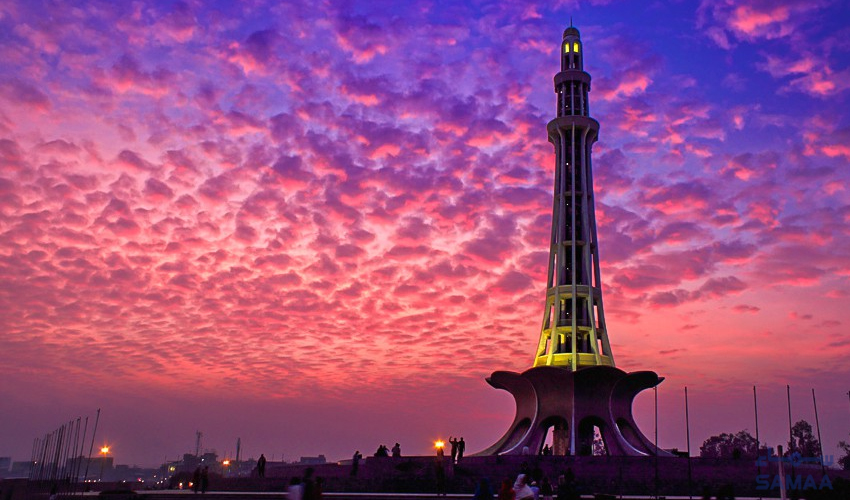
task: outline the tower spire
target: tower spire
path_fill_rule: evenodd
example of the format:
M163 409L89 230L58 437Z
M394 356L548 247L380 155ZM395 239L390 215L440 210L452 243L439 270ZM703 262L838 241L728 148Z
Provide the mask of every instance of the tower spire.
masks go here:
M560 366L574 371L589 366L614 366L603 310L591 165L591 149L598 136L599 124L589 114L590 75L583 70L583 50L579 32L570 19L570 26L564 32L561 44L561 71L554 76L554 86L557 97L556 116L547 126L549 141L554 145L556 161L546 303L540 337L533 366Z

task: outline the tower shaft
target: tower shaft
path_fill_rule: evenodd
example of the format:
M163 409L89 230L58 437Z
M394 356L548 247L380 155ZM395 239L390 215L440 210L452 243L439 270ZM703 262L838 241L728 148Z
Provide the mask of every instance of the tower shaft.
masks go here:
M603 310L591 164L591 149L598 136L599 124L589 114L590 75L583 70L582 46L578 30L570 26L565 32L561 46L561 70L554 79L557 102L556 117L547 125L548 137L555 150L554 190L546 301L540 337L533 366L560 366L574 371L587 366L614 366Z

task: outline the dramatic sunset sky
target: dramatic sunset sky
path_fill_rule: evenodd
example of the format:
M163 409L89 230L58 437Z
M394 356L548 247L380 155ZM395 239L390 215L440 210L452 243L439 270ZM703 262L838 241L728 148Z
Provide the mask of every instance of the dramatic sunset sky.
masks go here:
M619 2L412 1L70 2L6 0L0 8L0 456L29 460L33 439L74 418L102 412L97 441L111 443L117 463L152 465L194 449L195 430L204 432L203 447L232 455L241 436L246 455L291 459L322 453L335 460L399 441L405 454L429 454L433 438L463 435L474 453L498 440L514 416L513 399L483 381L492 371L529 369L542 321L554 156L544 128L556 111L552 78L559 68L559 42L571 15L584 41L585 68L593 77L590 112L602 125L593 160L606 314L616 364L626 371L650 369L667 378L660 386L660 446L685 448L683 387L691 394L692 449L713 433L753 430L752 386L759 386L760 436L773 446L787 441L786 383L791 385L793 417L814 423L811 389L816 389L826 453L850 432L850 167L850 5L847 0ZM652 391L640 395L634 410L645 433L653 437Z

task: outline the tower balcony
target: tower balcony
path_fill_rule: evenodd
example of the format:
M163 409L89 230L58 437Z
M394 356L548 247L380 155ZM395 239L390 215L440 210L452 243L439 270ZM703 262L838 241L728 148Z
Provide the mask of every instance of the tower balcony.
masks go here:
M552 357L552 361L551 365L548 364L549 359L548 355L542 355L537 357L534 362L534 367L543 366L556 366L568 368L571 368L573 359L575 356L577 369L594 366L615 366L613 361L610 357L603 355L598 355L591 353L555 353Z
M556 287L553 287L547 290L547 301L553 301L556 295L563 299L568 299L572 297L572 286L568 284L566 285L560 285ZM594 297L601 297L601 291L599 287L592 287L588 285L576 285L576 297L590 297L592 291Z

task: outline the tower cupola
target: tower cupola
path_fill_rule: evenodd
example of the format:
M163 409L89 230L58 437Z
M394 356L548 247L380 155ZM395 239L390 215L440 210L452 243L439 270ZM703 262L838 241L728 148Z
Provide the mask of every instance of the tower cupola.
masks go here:
M583 71L582 53L582 49L579 30L571 26L564 31L561 47L561 71L574 70Z

